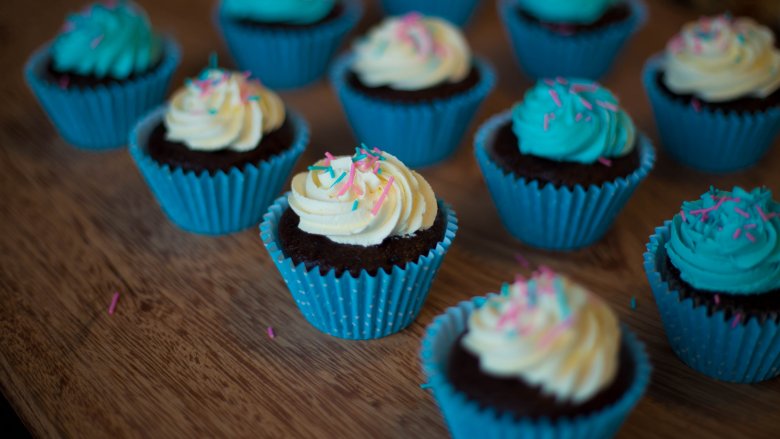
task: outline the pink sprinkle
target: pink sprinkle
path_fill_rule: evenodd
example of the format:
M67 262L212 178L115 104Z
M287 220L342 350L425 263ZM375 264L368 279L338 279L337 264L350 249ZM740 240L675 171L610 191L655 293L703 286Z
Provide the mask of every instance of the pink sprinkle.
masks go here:
M546 85L551 86L549 87L555 86L555 82L553 80L549 79L545 79L543 80Z
M576 118L575 116L575 121L579 122L582 119L583 115L582 113L577 113Z
M109 315L113 315L115 311L118 302L119 296L119 292L115 292L112 298L110 305L108 309L108 313Z
M748 240L752 243L756 242L756 240L754 236L749 232L748 231L745 235Z
M70 79L68 75L65 75L61 77L59 81L59 85L61 89L65 90L68 88Z
M561 84L564 85L565 85L569 82L566 79L561 76L557 76L559 77L556 77L556 81Z
M698 99L694 98L691 100L691 104L694 110L694 111L699 112L701 111L701 107L702 105L700 101Z
M542 276L544 276L550 278L554 277L555 273L549 266L544 265L540 265L538 269L538 273Z
M276 335L275 334L274 330L270 325L267 329L267 333L269 338L272 339L274 339Z
M350 169L348 179L346 183L342 185L341 189L337 192L337 196L341 196L345 194L352 186L354 182L356 167L354 162L351 162Z
M738 207L734 207L734 211L740 215L746 218L750 218L750 215L746 212Z
M102 41L104 37L104 35L99 35L99 36L93 39L90 44L90 47L93 49L97 48L97 47Z
M578 93L582 91L595 91L598 87L594 84L572 84L569 89L570 93Z
M612 163L612 161L611 160L604 157L599 157L598 160L598 162L605 166L610 167L611 167Z
M748 230L754 229L758 226L756 225L758 224L752 223L744 225L746 226L743 227Z
M592 104L589 101L582 97L580 97L582 104L587 108L585 109L592 110L593 108Z
M590 122L592 119L593 118L589 115L590 116L587 116L585 120L586 122Z
M416 12L411 12L402 17L402 23L406 25L412 25L421 20L422 16L420 13Z
M392 185L395 177L391 176L388 181L383 190L379 198L373 208L371 212L374 216L377 214L383 203L388 194L389 190Z
M715 294L714 297L714 301L716 305L719 305L720 303L720 298L719 294Z
M685 213L682 209L680 212L680 214L682 218L683 222L687 222L687 218Z
M515 257L516 261L524 268L528 269L529 267L530 269L530 264L528 260L521 254L516 252Z
M544 349L547 347L561 335L562 335L564 331L571 327L572 323L571 319L568 319L563 322L554 327L554 328L544 335L542 337L539 343L539 348Z
M325 155L326 159L324 162L325 166L329 166L331 163L331 162L335 160L335 157L329 152L325 152Z
M764 222L767 222L770 218L763 210L760 206L756 206L757 210L761 218Z
M499 329L503 328L507 323L517 318L521 310L521 305L517 302L512 302L509 309L499 318L497 325Z
M548 131L549 127L550 118L549 114L545 114L544 117L544 121L543 125L544 131Z
M548 91L552 99L556 105L558 107L562 107L562 105L558 92L552 89L549 89Z
M740 228L738 228L734 233L732 236L733 239L738 239L740 236L742 232L742 229Z
M607 102L602 101L598 100L600 101L596 101L597 105L601 106L601 107L611 111L616 112L618 111L618 107L615 104Z
M742 317L741 313L737 313L734 318L732 322L731 327L732 329L736 328L740 321Z

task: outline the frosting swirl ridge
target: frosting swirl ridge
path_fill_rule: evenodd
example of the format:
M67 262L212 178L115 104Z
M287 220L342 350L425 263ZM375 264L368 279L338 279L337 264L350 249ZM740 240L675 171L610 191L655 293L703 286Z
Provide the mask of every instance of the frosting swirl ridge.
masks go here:
M529 154L553 160L586 163L593 163L603 157L621 157L632 151L635 145L636 129L631 117L619 106L618 99L608 90L593 81L575 79L558 78L538 81L535 86L526 92L523 100L513 108L513 130L518 139L520 151L524 154Z
M386 86L398 90L418 90L432 87L440 84L458 82L467 77L471 68L471 53L468 45L460 31L445 20L434 17L424 17L417 13L411 13L402 17L388 18L370 31L367 36L357 42L354 47L355 58L352 68L362 83L370 87Z
M133 75L146 72L156 64L162 56L162 40L160 36L153 33L148 17L142 9L134 3L122 1L113 5L95 4L76 14L69 15L61 33L57 36L51 47L53 66L57 71L101 78L125 79Z
M488 375L520 379L533 386L539 386L543 394L549 395L562 402L580 403L588 400L613 382L618 370L618 357L621 340L620 330L616 316L602 300L566 278L547 269L526 280L520 277L511 285L504 284L501 294L488 297L487 301L472 313L468 321L468 331L462 340L463 347L478 357L481 370Z
M325 236L336 243L365 246L378 245L388 237L409 235L432 226L438 211L438 205L432 189L421 175L409 169L395 157L376 148L370 150L366 147L357 148L354 156L333 156L327 153L326 158L309 167L309 171L298 174L292 180L292 192L288 198L290 207L300 217L299 228L308 233Z
M780 212L780 205L772 200L772 192L765 188L756 188L749 192L736 186L732 191L722 191L712 188L698 200L683 203L681 212L673 218L670 238L665 247L672 264L680 271L681 278L696 288L709 291L723 291L733 294L758 294L780 288Z
M282 125L285 119L285 107L278 95L261 85L258 81L249 79L247 74L229 71L217 68L209 68L202 71L197 79L188 79L185 86L175 92L171 100L164 119L168 139L181 142L194 150L213 151L226 149L236 151L247 151L255 149L260 143L264 134L274 131Z
M708 102L723 102L745 97L765 98L780 88L780 50L774 46L774 37L771 30L748 18L733 18L724 15L716 17L705 17L685 25L680 33L666 45L664 83L672 91L679 94L692 94Z
M262 22L275 23L308 24L318 22L327 16L334 8L336 0L223 0L222 5L223 12L229 16L238 19L247 19Z
M557 0L553 1L547 0L519 0L519 6L541 20L557 23L566 23L589 24L595 22L604 14L609 7L616 3L616 0Z

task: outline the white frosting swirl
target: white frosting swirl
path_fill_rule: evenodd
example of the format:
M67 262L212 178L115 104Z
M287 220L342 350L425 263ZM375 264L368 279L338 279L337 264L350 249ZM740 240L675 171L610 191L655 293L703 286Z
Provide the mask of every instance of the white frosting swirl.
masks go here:
M432 87L447 82L459 82L469 74L471 67L471 54L467 43L459 30L443 19L431 17L423 17L416 13L411 13L399 18L388 18L371 30L367 36L357 42L354 48L355 60L352 68L362 83L370 87L386 86L398 90L418 90Z
M770 29L747 18L733 19L727 16L719 16L710 18L704 17L697 21L686 24L680 33L668 43L666 51L664 83L669 89L678 94L692 94L708 102L722 102L744 97L765 98L780 88L780 50L774 47L774 37Z
M285 107L278 95L264 87L257 80L249 80L246 74L212 68L203 71L196 80L188 80L186 85L174 93L164 120L167 130L166 139L182 142L192 150L213 151L227 149L235 151L247 151L257 148L263 135L280 127L285 119Z
M308 233L322 235L337 243L367 246L379 244L388 237L409 235L432 226L438 211L437 201L430 186L422 176L409 169L393 156L375 149L370 152L360 148L355 156L330 157L319 161L306 172L298 174L292 180L292 193L288 198L290 206L300 218L299 228Z
M520 280L511 285L505 285L502 293L489 298L486 303L472 313L468 322L468 332L462 341L464 348L478 356L481 370L487 374L499 377L515 377L540 388L543 393L554 397L559 401L578 403L585 402L612 383L618 370L620 339L620 330L616 316L601 299L563 277L546 270L528 281Z

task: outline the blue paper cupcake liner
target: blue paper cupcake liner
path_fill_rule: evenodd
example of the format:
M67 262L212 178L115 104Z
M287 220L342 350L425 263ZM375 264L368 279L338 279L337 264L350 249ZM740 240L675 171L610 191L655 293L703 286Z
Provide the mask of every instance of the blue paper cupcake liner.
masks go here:
M668 96L660 87L656 80L656 75L662 67L663 57L657 54L647 62L643 71L643 82L652 105L659 133L664 149L674 158L681 163L700 170L714 172L728 172L746 168L755 164L763 157L780 133L780 106L761 112L740 112L716 110L704 107L697 110L691 105L686 105Z
M729 318L722 309L709 315L707 306L696 306L691 298L681 300L678 290L670 290L669 284L663 280L658 268L665 263L666 255L665 245L671 234L671 221L666 221L650 238L644 258L644 267L658 307L668 340L673 350L682 361L695 370L710 377L727 382L752 383L763 381L780 375L780 333L777 322L768 319L762 322L755 318L744 319L735 326L733 318Z
M339 17L316 26L307 28L261 29L245 25L225 15L218 4L214 12L215 20L226 42L231 55L242 70L249 70L267 86L274 89L291 89L305 86L321 78L325 73L329 64L346 35L355 27L363 13L362 3L358 0L342 0L345 8Z
M406 165L412 168L417 168L432 165L452 155L459 145L469 125L480 105L490 92L495 84L495 75L492 68L487 62L475 58L474 62L480 73L480 82L469 90L450 97L415 103L402 103L372 98L354 89L347 82L346 77L353 62L353 55L348 54L338 58L331 71L331 80L356 137L370 146L376 146L396 156Z
M528 439L587 438L602 439L614 436L628 415L643 395L649 383L651 367L643 345L626 327L622 327L624 345L628 347L636 365L633 382L622 397L612 405L587 415L554 420L544 418L536 419L523 418L517 419L508 413L501 413L489 407L483 407L454 388L448 380L446 372L450 354L457 339L466 329L469 315L486 298L478 297L470 301L463 301L455 307L449 308L429 325L422 341L421 358L422 368L451 434L455 438L524 438Z
M569 36L554 32L524 18L519 14L518 0L498 0L499 11L517 60L524 72L534 78L554 77L559 76L598 79L606 74L613 64L618 54L630 36L642 26L646 20L647 12L643 3L638 0L629 0L632 15L622 22L611 24L600 29L579 32Z
M474 13L480 1L478 0L381 0L382 7L388 15L402 15L407 13L416 11L424 15L441 17L459 26L465 25Z
M491 118L480 127L475 137L475 155L505 228L519 240L536 247L554 250L570 250L588 246L599 240L608 230L638 185L649 173L655 163L655 152L649 140L643 136L639 136L640 167L630 175L598 186L592 184L586 188L580 185L572 187L563 186L557 187L549 183L542 185L536 180L529 181L506 172L491 160L486 148L494 133L498 128L511 121L511 110Z
M227 172L219 170L213 175L206 171L197 173L159 164L146 153L146 147L150 133L161 120L167 108L162 106L139 122L131 134L130 143L130 153L163 210L170 220L181 228L190 232L209 235L220 235L236 232L258 224L270 203L278 195L309 140L309 129L304 119L287 108L287 116L293 124L295 135L292 146L279 154L257 164L246 164L241 169L234 167Z
M303 315L309 323L322 332L336 337L359 340L380 338L399 332L411 324L417 317L428 295L432 282L457 232L457 219L451 207L440 201L439 206L446 216L446 229L444 238L427 254L419 257L416 261L407 263L404 267L395 266L390 274L381 268L373 277L364 270L356 277L347 271L337 277L333 269L323 275L318 268L307 270L303 263L297 265L281 251L278 240L278 222L282 214L288 207L287 194L277 199L265 215L260 227L260 234L263 242Z
M49 43L37 50L26 63L24 71L26 81L60 135L70 144L85 149L100 150L120 147L127 144L129 134L136 122L164 101L171 78L180 61L180 49L174 40L168 39L164 42L163 59L158 67L140 77L120 83L101 85L91 88L69 87L63 88L45 77L46 65L50 57Z

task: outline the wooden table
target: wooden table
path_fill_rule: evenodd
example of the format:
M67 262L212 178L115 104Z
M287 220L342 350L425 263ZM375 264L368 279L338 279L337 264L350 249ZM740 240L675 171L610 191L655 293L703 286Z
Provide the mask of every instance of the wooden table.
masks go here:
M486 1L467 33L475 51L493 61L501 79L456 156L446 163L423 171L439 195L455 206L461 227L420 316L409 329L388 338L365 342L339 340L319 333L304 321L263 247L255 228L224 238L201 237L178 230L163 215L125 150L97 153L75 150L58 137L23 82L20 68L28 55L58 28L65 14L82 1L0 2L0 64L6 68L0 88L0 379L1 390L35 436L111 437L445 437L446 428L430 394L423 390L417 355L424 328L442 310L465 299L496 290L516 272L515 253L570 274L607 299L648 346L655 368L650 390L625 425L619 437L778 437L780 379L756 385L736 385L717 382L693 372L675 357L667 343L642 266L642 255L649 233L678 210L682 200L695 198L712 184L725 188L765 184L780 191L780 150L776 149L751 171L725 176L704 175L681 167L662 154L656 168L600 243L586 250L560 254L531 249L512 239L500 224L472 154L471 138L477 123L517 101L530 83L517 70L491 1ZM616 91L640 128L656 140L656 130L640 80L641 65L692 15L657 1L650 1L651 21L627 49L605 84ZM211 1L203 0L142 1L157 27L175 34L184 48L184 58L174 83L198 71L214 48L229 59L210 22ZM298 164L299 171L327 150L346 152L356 144L330 87L323 82L304 90L282 94L287 103L302 111L313 127L313 142ZM106 310L114 290L122 293L115 315L109 316ZM373 6L362 22L362 29L380 17ZM266 327L274 326L278 337L268 338ZM638 309L630 309L631 297L637 297Z

